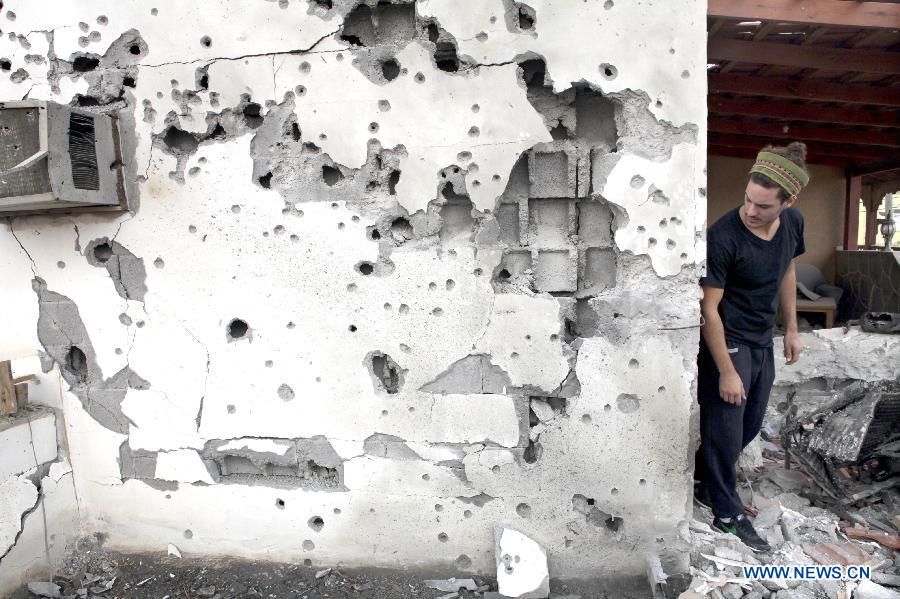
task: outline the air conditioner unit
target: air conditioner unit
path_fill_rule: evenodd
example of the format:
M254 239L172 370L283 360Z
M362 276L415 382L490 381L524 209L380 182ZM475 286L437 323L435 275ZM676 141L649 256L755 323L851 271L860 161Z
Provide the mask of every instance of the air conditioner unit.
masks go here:
M94 211L121 211L127 208L118 124L118 118L97 114L51 102L29 101L0 102L0 215Z

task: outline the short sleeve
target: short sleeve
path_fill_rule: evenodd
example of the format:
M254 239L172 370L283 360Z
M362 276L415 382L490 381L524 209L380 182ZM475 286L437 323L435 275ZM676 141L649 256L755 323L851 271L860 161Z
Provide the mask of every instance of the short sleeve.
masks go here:
M804 220L802 214L797 210L792 210L794 218L795 224L794 228L796 244L793 258L805 253L804 230Z
M733 257L729 247L724 242L725 240L721 239L719 230L714 227L707 230L707 247L706 276L700 279L700 285L723 289L725 288L727 274L731 265Z

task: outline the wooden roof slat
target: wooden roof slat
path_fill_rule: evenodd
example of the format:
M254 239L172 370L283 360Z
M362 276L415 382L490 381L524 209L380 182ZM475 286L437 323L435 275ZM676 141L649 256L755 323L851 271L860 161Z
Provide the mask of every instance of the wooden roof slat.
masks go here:
M761 23L761 25L751 39L754 41L761 41L776 27L777 23L771 22Z
M900 111L880 111L859 109L851 110L841 107L835 108L768 100L762 101L722 98L711 95L708 99L708 108L710 113L714 113L775 118L799 121L820 122L877 127L900 127Z
M709 27L708 31L708 35L710 38L716 35L723 26L727 21L726 19L715 19L711 26Z
M885 158L885 159L864 164L857 166L852 169L852 176L856 176L871 175L894 170L900 169L900 158L895 157Z
M747 20L778 21L857 27L867 27L884 28L900 27L900 4L881 2L870 2L835 0L708 0L708 14L712 16Z
M882 160L888 157L892 151L887 149L881 150L875 146L868 146L839 143L820 142L805 140L810 154L827 155L846 158L858 163ZM763 137L711 132L708 140L708 144L720 146L739 147L759 150L774 140Z
M758 151L748 148L742 148L726 146L707 145L707 155L742 158L752 160L756 157ZM812 164L845 168L848 167L851 161L838 157L826 155L807 155L807 163Z
M846 44L846 48L860 48L872 40L878 37L882 34L883 30L877 29L873 29L869 30L861 30L860 34L853 36Z
M821 69L829 69L839 71L853 71L886 74L900 74L900 53L889 53L883 51L790 45L778 43L715 38L708 41L708 58L711 62L715 60Z
M867 85L853 85L806 80L796 80L784 78L745 76L730 74L708 73L709 92L726 92L744 95L757 95L781 98L787 98L900 107L900 88L878 87Z
M828 27L822 26L814 28L812 32L801 42L801 45L810 45L824 35L829 31Z
M739 63L733 62L726 62L720 67L719 72L722 73L728 73Z
M748 120L727 119L711 115L708 122L708 128L710 132L731 133L753 135L777 139L798 140L813 140L830 142L862 144L900 148L900 132L884 131L863 131L852 129L841 129L772 122L764 122ZM885 151L892 151L888 147Z

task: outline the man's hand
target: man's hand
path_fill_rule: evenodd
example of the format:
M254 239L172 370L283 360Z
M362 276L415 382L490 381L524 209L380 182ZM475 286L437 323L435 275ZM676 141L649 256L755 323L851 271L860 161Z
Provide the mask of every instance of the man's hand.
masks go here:
M794 364L799 359L802 349L802 344L797 332L787 332L784 336L783 340L784 346L784 355L786 359L786 364L789 365Z
M740 405L745 395L743 384L738 373L734 370L720 375L719 380L719 387L720 397L726 402L735 405Z

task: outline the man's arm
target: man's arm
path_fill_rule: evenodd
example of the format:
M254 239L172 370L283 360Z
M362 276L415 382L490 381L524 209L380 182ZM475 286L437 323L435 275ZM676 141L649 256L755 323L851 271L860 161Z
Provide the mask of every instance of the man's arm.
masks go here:
M744 395L744 387L729 355L724 332L724 325L718 310L718 306L724 294L724 289L702 285L703 297L701 301L701 311L704 321L701 332L719 371L719 388L720 396L724 401L739 406Z
M796 311L796 277L795 264L792 259L779 288L779 300L785 324L784 347L784 355L788 365L795 363L799 358L802 349L802 345L799 338Z

